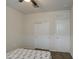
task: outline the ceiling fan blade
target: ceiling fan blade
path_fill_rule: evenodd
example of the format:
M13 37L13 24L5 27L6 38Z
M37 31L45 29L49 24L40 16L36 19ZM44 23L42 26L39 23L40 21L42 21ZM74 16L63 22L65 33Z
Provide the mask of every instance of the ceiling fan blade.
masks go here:
M33 2L34 7L39 7L39 6L36 2L35 0L31 0L32 4Z
M19 0L19 2L23 2L25 0Z

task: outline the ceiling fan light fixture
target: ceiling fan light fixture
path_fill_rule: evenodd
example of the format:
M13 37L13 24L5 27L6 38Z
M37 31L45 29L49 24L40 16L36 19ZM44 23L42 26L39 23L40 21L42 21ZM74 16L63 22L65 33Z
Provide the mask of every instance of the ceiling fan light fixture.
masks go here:
M31 0L23 0L26 2L31 2Z

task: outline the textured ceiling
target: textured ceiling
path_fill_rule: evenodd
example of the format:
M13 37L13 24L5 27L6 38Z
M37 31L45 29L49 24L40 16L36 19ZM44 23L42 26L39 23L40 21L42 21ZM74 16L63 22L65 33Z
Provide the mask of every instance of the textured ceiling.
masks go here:
M6 0L6 4L11 7L16 9L21 12L27 14L39 12L51 11L62 10L67 10L71 9L73 4L73 0L37 0L37 1L40 6L39 8L34 8L31 2L25 2L25 1L22 3L18 2L18 0Z

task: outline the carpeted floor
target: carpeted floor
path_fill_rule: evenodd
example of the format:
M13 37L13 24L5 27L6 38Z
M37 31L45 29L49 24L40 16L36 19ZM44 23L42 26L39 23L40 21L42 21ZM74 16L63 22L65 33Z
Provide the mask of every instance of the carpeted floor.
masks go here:
M50 51L51 53L52 59L72 59L72 56L69 54L71 53L61 52ZM34 50L39 50L48 51L50 50L40 49L37 48Z
M57 52L51 51L52 59L72 59L72 55L71 57L70 53L62 52Z

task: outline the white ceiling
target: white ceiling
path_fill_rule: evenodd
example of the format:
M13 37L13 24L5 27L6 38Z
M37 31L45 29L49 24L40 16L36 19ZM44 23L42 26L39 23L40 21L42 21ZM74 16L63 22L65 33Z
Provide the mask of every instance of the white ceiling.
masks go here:
M6 0L6 4L11 7L17 9L17 10L26 14L38 12L50 11L63 10L67 10L71 9L73 4L73 0L38 0L39 2L37 3L41 6L39 8L35 8L33 7L31 2L27 3L29 2L25 2L21 3L17 1L19 0Z

